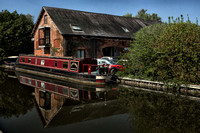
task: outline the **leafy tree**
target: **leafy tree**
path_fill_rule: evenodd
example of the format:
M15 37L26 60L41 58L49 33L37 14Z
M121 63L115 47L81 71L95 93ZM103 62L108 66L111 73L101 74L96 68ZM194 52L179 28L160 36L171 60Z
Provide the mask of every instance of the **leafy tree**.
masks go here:
M147 11L147 9L141 9L137 14L135 17L136 18L141 18L145 20L152 20L161 21L161 17L160 17L155 13L152 14L152 15L148 13L146 13Z
M4 50L5 52L5 56L13 55L17 55L20 53L25 53L32 52L33 50L33 42L31 42L31 33L33 26L33 18L32 16L28 14L28 15L19 14L15 11L12 13L6 10L0 12L0 48Z
M129 49L129 52L124 54L122 57L124 59L128 59L128 62L124 62L126 63L126 71L119 74L133 76L139 78L148 78L152 79L156 78L156 76L154 72L155 70L154 65L155 67L155 61L157 58L156 52L155 52L154 48L156 45L155 43L158 37L159 37L163 30L167 25L165 24L157 24L153 25L150 25L152 26L142 28L141 30L134 34L134 40Z
M121 73L123 74L136 77L141 78L156 80L176 83L177 85L182 84L195 83L200 84L200 67L199 69L200 63L200 30L198 25L190 22L192 21L183 22L182 17L180 21L178 20L168 24L158 24L143 28L134 35L134 39L135 39L131 45L129 53L124 54L122 58L129 59L126 65L127 68L125 72Z
M200 70L199 65L200 67L200 31L199 26L188 21L189 22L183 22L170 24L163 32L163 34L156 41L157 47L155 47L155 51L157 51L159 57L156 61L155 64L155 69L157 70L158 78L165 80L169 79L173 81L177 81L181 83L198 83L200 82L199 78Z
M126 13L128 14L122 15L125 17L133 17L131 13Z

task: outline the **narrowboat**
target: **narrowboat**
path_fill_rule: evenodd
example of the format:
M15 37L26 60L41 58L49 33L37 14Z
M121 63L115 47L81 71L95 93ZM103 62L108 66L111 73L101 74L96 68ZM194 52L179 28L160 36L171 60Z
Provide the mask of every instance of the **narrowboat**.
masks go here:
M24 72L37 75L42 76L53 78L61 80L73 81L78 82L96 84L103 84L113 82L115 82L117 78L115 75L109 75L109 71L107 66L99 65L97 65L97 61L96 59L88 58L81 58L61 57L44 56L24 55L19 55L19 57L15 65L15 70L18 71Z

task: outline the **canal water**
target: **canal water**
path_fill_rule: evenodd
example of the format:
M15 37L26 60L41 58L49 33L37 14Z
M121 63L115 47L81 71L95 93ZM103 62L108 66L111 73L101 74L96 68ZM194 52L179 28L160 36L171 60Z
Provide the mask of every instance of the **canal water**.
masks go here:
M77 83L65 82L22 73L16 73L8 71L0 70L0 132L7 133L54 133L56 132L60 133L64 132L73 133L148 133L177 133L181 132L188 133L193 133L200 132L200 103L198 99L192 100L185 96L184 97L177 94L159 93L142 90L139 88L124 87L115 85L85 85Z

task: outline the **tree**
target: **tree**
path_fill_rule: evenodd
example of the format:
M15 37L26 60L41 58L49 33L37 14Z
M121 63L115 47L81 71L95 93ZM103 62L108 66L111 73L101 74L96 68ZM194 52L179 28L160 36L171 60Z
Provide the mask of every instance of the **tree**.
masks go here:
M198 25L193 23L190 21L185 22L177 20L172 23L166 24L158 24L147 27L145 27L139 31L134 35L134 40L129 50L129 54L128 52L121 57L129 60L126 65L127 68L125 72L121 74L130 75L139 78L171 82L175 83L175 85L184 84L189 84L191 83L196 84L200 84L200 41L200 29Z
M156 60L155 65L156 63L155 68L157 71L158 78L162 80L169 80L173 82L186 83L200 83L200 78L199 80L200 74L200 41L200 33L199 26L190 22L191 21L186 21L188 22L174 22L173 24L169 24L167 28L163 31L162 35L156 41L157 47L155 47L155 51L157 51L159 58Z
M136 18L141 18L145 20L152 20L161 21L161 17L160 17L155 13L151 14L153 15L146 13L147 11L147 9L141 9L137 14L135 17Z
M17 55L21 53L25 53L32 52L33 50L33 42L31 42L31 32L34 25L33 24L33 18L32 16L28 14L28 15L19 14L15 11L12 13L8 12L10 11L5 10L5 11L0 12L0 48L4 50L5 54L5 56L13 55Z
M139 78L143 78L147 79L148 78L152 79L152 80L156 78L156 76L154 72L154 63L157 57L156 54L155 50L154 52L155 43L158 37L159 37L163 30L167 25L165 24L157 24L153 25L146 27L143 28L133 35L134 36L134 40L129 49L129 52L124 54L122 57L122 58L126 60L128 59L128 62L126 62L126 71L121 74L123 74L136 77Z
M125 17L133 17L131 13L126 13L128 14L122 15Z

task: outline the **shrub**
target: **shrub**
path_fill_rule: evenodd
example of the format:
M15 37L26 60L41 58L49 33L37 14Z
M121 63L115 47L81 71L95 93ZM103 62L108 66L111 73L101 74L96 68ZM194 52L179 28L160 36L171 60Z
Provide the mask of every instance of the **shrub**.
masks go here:
M200 70L199 66L200 64L200 30L198 26L198 25L192 23L186 22L187 23L181 22L179 23L175 23L171 24L165 29L161 35L156 41L157 47L156 45L155 50L158 54L158 57L155 63L155 67L159 79L164 80L168 80L175 81L183 83L199 83L199 75L198 77Z
M134 35L134 40L129 49L129 52L121 56L123 57L121 58L129 60L126 63L126 70L123 74L136 77L139 78L153 78L155 77L154 68L154 63L157 57L155 54L154 48L156 45L156 43L155 43L158 37L159 37L163 30L167 25L165 24L156 24L154 25L153 25L146 27L143 28L136 33Z
M145 27L139 31L134 35L134 40L130 47L129 53L124 54L121 58L129 60L126 64L126 70L123 74L133 77L164 81L170 82L181 83L200 83L199 76L200 78L200 29L198 25L190 22L190 21L186 22L180 21L182 22L174 22L175 23L167 24L157 24L147 27Z

